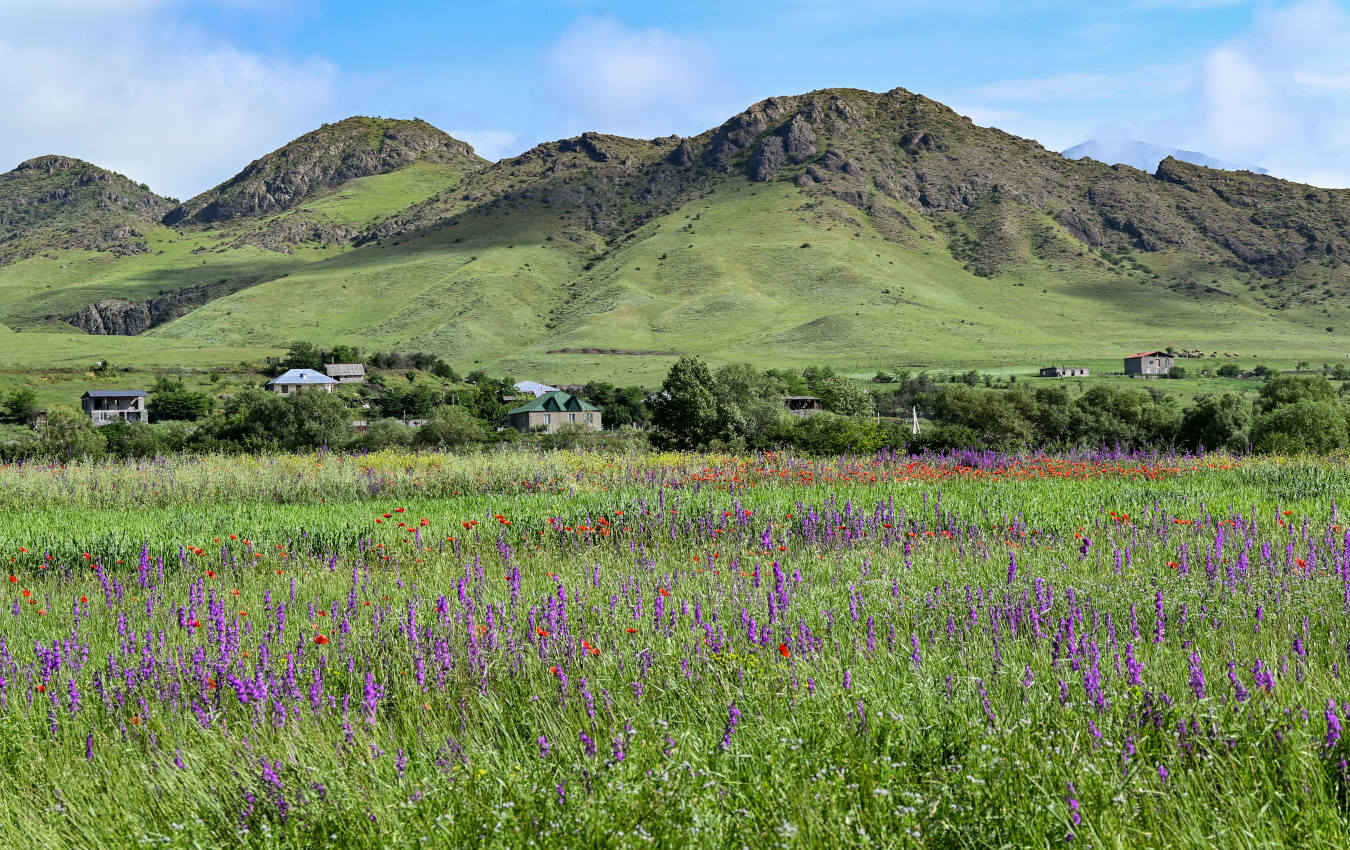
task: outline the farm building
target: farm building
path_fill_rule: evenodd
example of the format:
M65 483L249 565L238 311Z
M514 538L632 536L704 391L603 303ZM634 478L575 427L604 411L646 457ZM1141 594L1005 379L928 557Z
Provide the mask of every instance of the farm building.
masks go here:
M1175 364L1175 357L1165 352L1156 351L1137 354L1124 358L1124 371L1127 376L1162 376L1167 374Z
M785 405L791 414L802 417L806 417L823 410L823 406L820 398L812 396L789 396L784 398Z
M147 401L147 390L91 390L84 393L81 399L81 406L84 412L89 415L94 425L98 426L118 422L148 422Z
M546 393L508 412L509 425L522 433L540 429L552 434L563 424L580 424L598 431L602 429L602 410L575 396L563 391L556 391Z
M360 363L351 363L345 364L333 363L324 365L324 370L328 377L335 379L340 383L362 383L365 379L364 365Z
M302 390L317 389L330 394L335 387L339 385L338 381L313 369L291 369L266 384L268 388L283 396L289 396Z
M1085 377L1089 376L1089 369L1082 367L1049 366L1040 369L1039 376L1052 378L1063 377Z

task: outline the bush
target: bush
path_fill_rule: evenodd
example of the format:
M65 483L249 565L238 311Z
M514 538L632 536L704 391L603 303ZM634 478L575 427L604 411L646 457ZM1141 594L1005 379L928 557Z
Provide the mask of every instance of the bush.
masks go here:
M1259 452L1284 454L1325 453L1345 447L1350 440L1347 434L1347 413L1337 402L1304 400L1284 405L1260 417L1252 427L1252 443Z
M1324 375L1278 375L1264 384L1260 392L1260 403L1262 411L1268 413L1282 406L1305 401L1322 402L1336 399L1336 389Z
M471 415L468 411L460 407L440 407L424 426L417 430L415 441L417 445L428 448L445 449L459 449L485 442L491 437L488 425Z
M417 431L396 419L388 418L382 418L370 424L365 435L360 440L361 444L366 448L372 451L393 448L407 448L412 446L417 436Z
M1233 394L1225 394L1221 396L1202 396L1196 399L1195 403L1184 411L1178 433L1178 444L1191 452L1200 449L1240 452L1245 450L1249 443L1248 431L1252 421L1251 405Z
M790 433L792 445L800 452L815 455L839 455L847 452L870 453L880 449L887 441L887 434L872 420L846 417L826 412L822 412L797 420Z

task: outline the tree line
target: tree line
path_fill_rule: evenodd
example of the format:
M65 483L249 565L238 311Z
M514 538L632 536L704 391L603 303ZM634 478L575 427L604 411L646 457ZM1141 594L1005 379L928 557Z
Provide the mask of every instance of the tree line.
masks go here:
M1325 374L1274 374L1262 384L1255 402L1230 393L1202 395L1185 405L1158 385L1137 388L1098 384L1076 394L1060 382L1042 386L968 372L943 377L899 372L868 388L825 367L762 370L743 362L712 368L698 357L684 356L673 364L659 388L652 390L597 381L586 384L577 394L603 410L606 427L625 436L600 438L581 425L537 437L545 448L598 442L627 448L643 442L659 449L766 450L784 448L820 455L893 449L915 453L972 448L1004 450L1115 447L1275 453L1325 453L1350 446L1350 405ZM301 392L286 398L259 388L245 388L221 400L188 389L175 378L160 377L148 395L151 424L116 423L95 428L78 409L57 405L48 411L46 426L32 438L2 447L8 458L142 457L181 452L301 451L320 447L376 450L389 447L465 450L522 439L506 425L515 381L474 370L463 392L372 375L373 386L343 386L337 393ZM34 413L36 394L19 389L3 397L0 413L9 422L27 422ZM798 417L784 407L785 396L815 395L823 411ZM912 434L911 413L924 417L921 433ZM352 426L358 418L368 424L363 434ZM409 427L408 420L426 420L420 427Z

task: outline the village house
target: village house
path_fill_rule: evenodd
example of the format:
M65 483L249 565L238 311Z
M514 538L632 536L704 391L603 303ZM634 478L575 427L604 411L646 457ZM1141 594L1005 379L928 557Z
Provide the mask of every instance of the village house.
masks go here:
M1164 376L1168 374L1175 364L1175 357L1165 352L1156 351L1137 354L1124 358L1124 371L1127 376Z
M148 422L147 400L147 390L90 390L85 392L81 398L81 406L84 412L89 415L94 425L99 426L117 422L127 422L144 423Z
M1073 377L1085 377L1089 376L1089 369L1081 367L1048 366L1040 369L1039 376L1052 378Z
M580 424L597 431L602 430L602 410L567 392L556 391L546 393L507 412L510 426L521 432L541 430L551 434L564 424Z
M793 416L806 417L824 410L820 398L812 396L789 396L784 398L784 402L787 409Z
M328 377L335 379L340 383L362 383L365 379L364 365L360 363L332 363L324 365L324 370Z
M309 369L291 369L267 383L267 387L282 396L287 397L302 390L317 389L323 392L330 393L339 385L338 381L315 370Z

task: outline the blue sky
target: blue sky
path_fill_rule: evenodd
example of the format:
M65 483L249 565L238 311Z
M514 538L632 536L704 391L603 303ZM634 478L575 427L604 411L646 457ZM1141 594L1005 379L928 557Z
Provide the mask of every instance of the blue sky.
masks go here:
M185 198L227 178L253 158L324 122L359 113L424 118L495 158L589 129L640 136L699 133L761 98L841 85L883 91L899 85L942 101L973 119L1062 149L1091 137L1133 138L1266 167L1279 176L1330 186L1350 186L1350 0L1298 0L1287 2L1121 0L1108 4L1052 0L913 2L906 0L616 3L603 0L361 3L350 0L0 0L0 167L43 153L76 155L143 180L160 192Z

